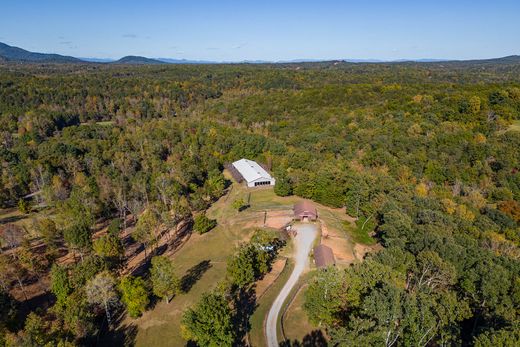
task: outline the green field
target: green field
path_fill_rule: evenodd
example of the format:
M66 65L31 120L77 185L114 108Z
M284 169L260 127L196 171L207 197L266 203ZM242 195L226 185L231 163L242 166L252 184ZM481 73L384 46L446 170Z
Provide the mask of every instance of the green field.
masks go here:
M203 293L215 287L219 281L224 280L227 259L235 250L235 246L248 239L255 228L245 227L247 223L257 218L258 212L264 210L268 205L282 207L287 205L282 198L276 197L272 189L248 190L244 186L233 184L228 194L215 203L207 212L208 217L217 219L218 227L203 235L192 235L190 239L173 257L179 277L183 276L191 269L196 269L197 265L210 263L210 267L204 271L188 292L175 297L170 303L160 302L153 309L146 312L143 316L136 320L128 320L124 324L136 324L138 328L136 339L136 346L184 346L186 342L181 338L180 322L183 312L190 306L197 302ZM262 321L265 313L278 290L276 284L282 286L290 272L287 265L277 282L262 299L260 305L252 319L252 334L263 336ZM231 207L233 201L240 198L247 199L251 192L251 207L239 213ZM290 247L286 247L285 252L290 251Z
M520 120L516 120L514 121L513 121L509 128L509 130L518 131L520 131Z
M297 342L301 343L304 339L314 331L319 330L319 328L310 323L306 313L303 308L305 288L301 286L308 281L309 277L308 275L301 278L293 293L291 293L292 302L286 302L286 310L283 322L283 328L285 336L288 341ZM287 307L290 304L288 308Z
M138 328L136 339L136 346L184 346L186 342L181 337L180 321L183 313L187 308L197 302L203 293L215 287L217 283L225 278L226 260L232 254L239 243L247 240L255 228L250 226L261 218L261 212L268 210L284 210L291 209L294 203L301 199L297 197L280 197L275 195L272 188L248 189L242 185L233 184L226 195L214 204L206 213L209 218L217 219L218 227L203 235L192 235L190 239L173 257L179 277L184 275L201 264L210 264L209 268L205 269L198 279L187 293L177 296L168 304L160 302L140 318L136 320L127 320L125 324L135 324ZM252 346L265 346L263 325L266 314L279 291L286 281L292 271L293 265L290 260L277 280L272 286L257 302L258 307L250 319L251 327L248 338ZM320 217L332 228L344 231L343 224L345 216L342 211L318 206ZM290 338L300 338L311 331L313 327L307 323L304 329L295 333L295 319L300 320L303 310L297 310L298 315L291 314L287 323ZM235 211L231 205L236 199L243 199L251 205L242 212ZM282 251L281 256L289 256L292 252L292 245L290 241ZM295 306L300 306L302 298L298 296Z

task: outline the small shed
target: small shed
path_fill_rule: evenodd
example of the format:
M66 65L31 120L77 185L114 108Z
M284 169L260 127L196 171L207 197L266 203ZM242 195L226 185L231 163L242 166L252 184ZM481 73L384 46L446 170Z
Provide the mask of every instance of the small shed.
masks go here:
M335 265L335 260L333 252L331 248L322 244L319 245L315 247L314 248L314 258L316 267L321 268L327 267L328 266Z
M295 204L293 209L294 213L294 217L293 218L294 220L307 221L314 221L316 220L318 216L316 208L312 202L305 200L304 200Z

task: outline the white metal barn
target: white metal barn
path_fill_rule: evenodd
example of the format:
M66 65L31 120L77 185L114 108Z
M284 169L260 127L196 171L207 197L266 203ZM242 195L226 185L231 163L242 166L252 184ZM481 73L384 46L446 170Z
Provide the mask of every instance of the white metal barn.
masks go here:
M232 163L233 170L234 168L246 182L248 187L253 187L267 185L275 185L275 179L263 168L259 164L254 161L249 160L245 159L241 159Z

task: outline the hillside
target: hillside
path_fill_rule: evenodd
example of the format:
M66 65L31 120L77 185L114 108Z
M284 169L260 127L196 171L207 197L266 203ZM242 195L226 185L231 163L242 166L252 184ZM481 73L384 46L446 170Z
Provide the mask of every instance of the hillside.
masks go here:
M126 56L116 61L112 62L112 64L120 64L139 65L147 65L164 64L168 64L165 62L140 56Z
M65 56L57 54L52 54L31 52L18 47L10 46L4 43L0 43L0 61L2 61L2 57L6 61L14 62L35 63L78 63L82 62L81 60L70 56Z

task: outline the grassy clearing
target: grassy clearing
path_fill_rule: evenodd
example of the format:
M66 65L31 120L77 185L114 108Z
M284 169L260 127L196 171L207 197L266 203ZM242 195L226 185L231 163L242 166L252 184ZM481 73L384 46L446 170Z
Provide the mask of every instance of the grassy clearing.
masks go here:
M54 213L52 209L45 209L45 213L43 214L37 208L33 208L31 212L27 214L24 214L19 211L18 208L8 208L4 209L0 209L0 225L10 224L14 224L24 228L28 233L28 238L31 239L41 236L34 233L34 229L32 226L35 221L43 217L52 217Z
M188 242L173 256L178 276L182 277L201 264L209 261L210 267L203 272L187 293L177 296L168 304L160 302L151 310L147 312L138 320L124 322L136 324L138 328L135 346L183 346L187 343L182 339L180 325L183 312L190 306L197 302L203 293L215 287L217 283L225 278L227 258L233 253L240 242L247 241L256 228L250 227L251 221L259 221L259 212L273 200L275 205L284 206L282 202L276 198L272 189L247 190L243 185L233 184L228 194L215 203L207 212L207 216L218 221L217 227L205 234L201 235L193 234ZM280 275L279 279L261 300L262 304L254 315L259 324L253 324L253 331L263 337L263 319L274 297L289 276L292 265L288 264ZM237 211L231 207L234 200L242 198L246 200L251 193L251 207L241 212ZM291 251L291 245L282 250L284 254ZM268 302L270 294L273 298ZM260 346L265 345L261 343L254 346ZM277 284L281 287L276 289Z
M136 346L181 346L186 344L181 337L180 322L183 312L190 306L197 302L203 293L215 287L219 281L224 280L227 259L235 250L234 244L238 243L240 235L244 238L248 237L249 231L232 230L218 227L203 235L193 235L185 246L173 256L178 276L181 278L189 273L199 265L209 262L209 268L194 276L194 283L187 293L175 297L169 305L164 302L158 303L154 309L147 312L140 318L136 322L139 329L136 338Z
M349 232L354 242L366 245L372 245L376 244L376 240L369 235L375 228L375 223L372 219L368 220L364 217L360 217L353 226L351 223L345 223L344 225L345 229Z
M294 342L294 341L301 342L306 336L311 334L314 330L319 330L320 329L309 322L307 315L303 308L304 300L305 287L301 287L301 284L307 282L309 278L308 275L301 279L297 287L301 289L296 294L293 301L288 308L285 314L283 323L285 336L287 340Z
M0 209L0 224L16 223L26 218L27 216L22 214L17 208L8 208L4 209Z
M136 338L136 346L185 346L185 341L181 338L180 322L183 312L190 306L197 302L203 293L215 287L219 281L224 279L226 271L226 262L228 258L235 250L239 243L248 239L255 228L245 228L243 221L248 219L249 212L245 211L240 213L230 207L231 202L236 198L244 194L244 188L233 186L229 196L225 196L215 203L207 213L208 217L218 219L218 226L204 235L193 234L189 241L173 256L177 273L181 278L201 264L209 262L210 266L201 273L197 275L197 279L187 293L177 296L168 304L160 302L151 310L147 312L140 318L132 322L139 328Z
M276 210L285 209L292 209L295 202L302 199L294 196L286 197L280 197L275 194L273 189L269 187L264 188L252 191L250 200L251 208L254 211Z
M84 123L80 123L80 126L92 125L93 124L101 126L110 126L115 124L115 122L113 121L97 121L99 122L87 123L89 122Z
M214 204L206 213L208 218L216 219L218 223L217 227L205 234L199 235L194 234L190 239L173 257L179 277L183 276L199 264L209 261L210 267L203 272L187 293L177 296L168 304L160 302L151 310L147 312L139 319L125 322L127 324L135 324L138 329L135 346L185 346L186 342L181 338L180 322L183 312L190 306L197 302L203 293L215 287L219 281L224 279L227 259L235 250L235 246L242 242L247 241L263 217L263 211L283 210L292 209L294 203L301 199L297 197L277 197L271 187L248 189L243 185L233 184L227 194ZM250 320L251 326L249 337L252 346L265 346L263 323L268 311L279 292L292 272L294 264L289 261L276 281L257 302L258 306ZM342 212L318 206L320 216L332 227L342 231L348 237L342 224L347 216ZM232 207L233 202L238 199L243 199L251 205L241 213ZM293 243L289 241L279 256L290 256L293 251ZM291 331L296 329L298 315L291 314L289 324ZM301 302L297 301L292 309L301 309ZM297 334L291 332L291 337L300 338ZM305 334L310 332L305 327Z
M515 120L515 122L514 120L510 126L509 125L509 130L516 131L520 131L520 120Z

